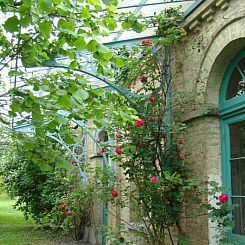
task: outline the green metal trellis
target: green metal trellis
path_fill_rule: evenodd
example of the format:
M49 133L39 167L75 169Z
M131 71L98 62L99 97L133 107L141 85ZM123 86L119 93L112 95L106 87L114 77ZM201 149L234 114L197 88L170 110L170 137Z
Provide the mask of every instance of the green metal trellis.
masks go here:
M66 148L70 153L72 157L76 162L80 171L82 179L82 183L86 185L86 177L87 179L86 170L81 166L85 163L87 155L86 149L87 147L87 137L91 137L101 151L101 145L96 140L98 137L98 132L102 129L97 129L95 133L91 131L87 124L84 122L71 119L71 121L75 123L84 130L85 134L80 138L79 143L73 144L68 144L64 141L59 133L55 133L49 132L47 135L58 142ZM105 84L111 88L115 90L127 98L131 105L137 107L136 99L140 97L148 97L151 95L146 95L144 96L135 94L127 90L124 86L116 84L116 83L100 75L96 74L96 69L92 65L91 56L87 56L87 54L83 52L79 52L78 54L84 57L85 61L90 68L81 70L76 68L75 70L95 79ZM153 51L162 67L164 70L165 77L162 77L162 86L166 85L167 91L166 89L167 102L165 115L166 115L168 119L167 122L170 126L172 123L171 100L171 87L170 54L170 47L165 47L165 55L164 59L158 51L157 48L153 47ZM125 40L119 40L120 34L119 34L112 40L114 41L103 44L109 47L113 48L125 45L131 46L139 42L143 38L149 38L154 39L158 36L145 36L143 37ZM50 60L43 65L43 67L52 68L68 68L63 62L63 57L57 57L56 59ZM108 209L106 204L104 203L103 207L102 222L103 225L108 225ZM29 132L34 129L29 125L23 125L19 126L15 126L14 129L17 131L25 132ZM103 166L109 166L107 154L103 153ZM137 7L138 11L148 1L142 0ZM104 233L103 233L102 241L102 245L106 245L106 238ZM171 145L171 140L170 131L167 132L168 142ZM82 152L78 154L76 150L79 146ZM113 174L114 168L113 163L110 170ZM62 115L66 115L66 112L62 112L61 111ZM176 2L184 2L189 0L183 1L173 1ZM142 111L143 116L145 111ZM168 3L172 1L165 1ZM113 139L111 139L113 144Z

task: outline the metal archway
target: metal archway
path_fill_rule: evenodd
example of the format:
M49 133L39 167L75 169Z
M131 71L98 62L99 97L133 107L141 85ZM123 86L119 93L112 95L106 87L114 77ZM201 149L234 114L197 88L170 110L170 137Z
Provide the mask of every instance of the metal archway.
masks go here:
M99 135L105 128L93 128L89 127L87 123L83 121L79 121L74 119L70 119L70 121L80 127L84 132L79 138L79 142L72 144L66 143L59 132L52 133L47 131L46 135L63 146L67 150L74 161L76 166L78 167L81 178L81 186L84 187L87 182L87 174L85 166L87 159L87 145L88 137L92 139L93 143L95 143L101 153L103 161L102 162L102 166L108 170L113 176L114 172L114 164L112 159L108 159L107 153L103 152L101 149L107 145L111 145L111 146L115 145L115 140L108 135L108 140L102 142L98 141ZM103 228L108 225L108 207L107 203L102 203L102 214L101 221L102 225L101 229L102 239L102 245L106 245L106 235ZM15 131L20 132L26 133L30 133L34 131L34 127L30 125L26 124L26 125L19 126L14 128ZM63 111L59 111L59 114L63 116L68 117L69 113ZM61 128L61 124L58 128L58 132ZM114 184L109 182L108 182L108 184Z

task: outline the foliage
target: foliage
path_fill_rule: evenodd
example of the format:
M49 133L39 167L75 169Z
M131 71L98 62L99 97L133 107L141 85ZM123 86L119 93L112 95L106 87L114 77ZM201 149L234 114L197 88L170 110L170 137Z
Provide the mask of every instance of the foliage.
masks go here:
M25 66L39 65L59 54L68 58L68 69L48 74L42 77L23 78L22 71L17 68L11 74L17 75L23 80L25 85L11 89L10 93L12 97L10 116L28 119L35 129L31 139L26 140L23 148L15 147L16 157L7 156L8 161L2 174L11 173L12 168L17 175L3 176L9 190L17 192L20 198L17 204L27 215L31 215L38 221L48 224L55 229L60 229L66 232L73 231L76 237L76 227L86 224L89 215L83 210L89 210L92 198L97 198L114 206L125 207L130 206L135 215L135 225L132 229L146 239L149 245L164 245L168 236L173 245L176 239L183 244L187 243L186 235L181 226L181 219L188 217L195 217L210 210L214 220L218 220L224 208L217 209L202 202L210 191L205 189L205 183L191 176L191 169L187 153L184 148L185 125L173 120L171 113L172 108L170 95L171 91L169 67L168 47L183 37L186 33L179 25L182 17L174 8L153 17L150 21L153 25L157 25L157 34L161 36L157 41L143 40L141 44L130 49L124 48L113 51L99 42L98 34L105 35L118 27L116 20L120 20L124 29L132 29L139 32L146 28L149 22L140 21L132 14L121 16L116 15L116 0L84 0L80 2L49 0L30 1L26 0L17 3L9 0L0 5L3 11L12 11L1 31L3 47L9 47L0 54L5 68L18 54ZM95 126L104 128L113 137L115 131L121 135L114 144L104 145L103 157L107 155L119 162L124 175L110 179L111 172L95 168L91 173L95 178L83 190L74 184L72 189L67 188L77 176L67 178L66 172L56 166L60 159L56 159L57 153L51 154L44 137L47 132L60 132L66 143L76 143L76 132L69 131L70 120L91 121ZM98 74L95 78L103 81L116 91L101 89L93 89L89 84L90 80L81 74L83 68L77 51L90 51L94 58ZM173 237L171 229L176 226L179 231L179 237ZM124 241L122 237L115 235L114 245ZM10 42L4 34L4 30L11 34L14 41ZM189 213L188 207L193 207L195 212ZM116 78L114 83L109 79Z
M24 212L26 217L30 216L37 221L46 213L48 213L55 204L56 199L64 192L64 188L62 186L62 179L64 176L64 170L62 174L62 169L56 169L57 159L55 159L57 152L54 148L51 152L52 144L48 144L48 140L38 139L39 138L32 139L31 137L25 136L26 143L28 142L29 146L28 150L23 147L23 143L19 141L15 141L12 146L7 149L1 164L1 172L7 191L18 198L17 202L15 206ZM39 148L35 148L35 143L39 144ZM47 172L50 168L54 172Z
M92 197L95 190L92 185L88 185L82 189L81 184L80 186L81 181L80 177L77 172L73 172L75 173L70 173L67 177L67 182L69 185L65 193L56 200L56 205L52 209L41 221L42 225L50 227L54 231L58 232L62 231L63 234L72 236L74 240L80 240L84 237L85 227L89 225L91 211L93 204Z
M15 139L14 143L6 150L0 166L1 174L7 191L18 198L15 207L22 211L26 218L31 217L43 227L52 229L68 235L73 234L75 239L80 239L82 235L81 232L82 223L89 212L87 204L91 202L85 200L85 196L88 195L80 186L80 177L75 167L67 164L69 158L63 150L47 138L41 138L23 135L21 141ZM67 207L63 211L58 207L63 202L67 203Z
M125 225L120 225L113 228L108 227L104 228L106 229L106 233L107 241L108 241L110 245L133 245L137 244L137 240L138 240L137 236L135 236L135 234L131 232L131 235L129 230L125 228Z

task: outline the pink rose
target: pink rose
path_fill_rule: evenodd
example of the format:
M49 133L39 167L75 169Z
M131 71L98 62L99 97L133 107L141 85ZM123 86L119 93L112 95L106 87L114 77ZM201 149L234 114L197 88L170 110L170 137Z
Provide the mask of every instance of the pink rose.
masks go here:
M144 125L144 120L142 119L138 119L140 120L136 120L135 125L136 127L140 127Z
M220 204L221 203L228 203L228 194L221 194L219 197Z
M111 197L115 197L114 198L118 196L118 192L116 190L112 190L111 195L113 196Z
M156 183L158 179L157 180L157 176L154 176L150 177L150 182L154 184Z
M144 39L141 41L141 45L144 46L152 46L153 42L149 39Z
M115 150L115 152L119 155L121 155L123 152L121 148L119 147L118 146Z
M76 161L72 161L72 163L70 163L74 166L77 166L77 162Z
M99 138L95 140L97 141L95 142L100 143L102 140L102 138Z

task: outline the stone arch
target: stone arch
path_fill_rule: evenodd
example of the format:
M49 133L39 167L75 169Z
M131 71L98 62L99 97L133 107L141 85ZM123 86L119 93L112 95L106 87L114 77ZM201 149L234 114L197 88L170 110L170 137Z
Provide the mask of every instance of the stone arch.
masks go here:
M244 15L235 18L230 22L214 33L212 40L208 46L200 67L199 74L202 81L204 81L204 84L198 84L196 90L203 95L199 98L200 102L212 105L216 108L218 107L219 95L220 88L224 73L232 57L240 50L245 46L245 29L241 27L245 25L245 19Z

